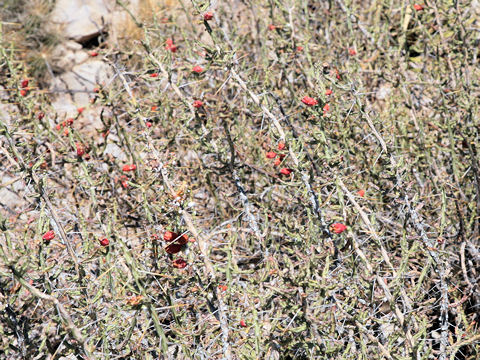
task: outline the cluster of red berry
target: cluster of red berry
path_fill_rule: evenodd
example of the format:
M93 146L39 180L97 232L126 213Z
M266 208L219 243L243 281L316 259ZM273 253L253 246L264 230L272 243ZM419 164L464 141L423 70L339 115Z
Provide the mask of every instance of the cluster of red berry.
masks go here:
M273 151L268 151L265 156L269 159L275 159L274 164L274 166L279 166L282 162L286 156L286 154L284 153L277 153ZM290 175L293 171L292 169L284 167L284 168L279 169L281 170L279 171L281 175L286 175L286 176ZM280 142L277 147L278 151L282 151L285 150L286 146L284 142Z

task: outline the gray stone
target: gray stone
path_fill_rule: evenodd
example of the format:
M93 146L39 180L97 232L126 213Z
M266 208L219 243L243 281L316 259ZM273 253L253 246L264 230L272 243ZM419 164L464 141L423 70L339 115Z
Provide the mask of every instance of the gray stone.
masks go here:
M125 153L119 146L114 143L108 143L105 149L104 154L106 155L110 154L115 158L121 161L126 161L127 159L127 157Z
M54 9L51 14L51 19L52 25L60 29L62 34L66 37L81 43L85 42L101 34L107 24L109 15L115 4L115 0L57 0Z

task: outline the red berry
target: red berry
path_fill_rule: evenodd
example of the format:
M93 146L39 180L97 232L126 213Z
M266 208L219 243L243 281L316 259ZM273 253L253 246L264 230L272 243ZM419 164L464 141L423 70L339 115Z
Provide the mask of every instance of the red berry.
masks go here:
M266 153L266 157L269 159L272 159L276 157L278 155L275 152L271 151L270 151Z
M37 118L38 120L42 120L45 116L45 113L44 112L40 112L39 114L38 112Z
M20 94L23 98L24 97L28 94L28 90L23 89L21 91L20 89Z
M354 56L357 54L356 50L354 48L350 48L348 49L349 55Z
M361 189L362 190L357 191L357 193L360 197L364 197L365 193L365 190Z
M291 174L293 170L288 168L282 168L280 171L281 174L285 175L289 175Z
M195 65L192 69L192 72L198 73L199 74L203 72L204 70L201 66L197 65L196 67Z
M420 11L425 9L424 8L423 5L419 4L414 4L413 6L416 11Z
M280 151L285 149L286 146L284 142L280 142L278 145L278 150L280 150Z
M269 25L268 26L268 30L272 31L276 29L276 26L272 24L271 24Z
M134 164L130 164L132 165L124 165L122 169L125 172L133 171L136 170L136 165Z
M24 79L21 83L21 87L24 88L28 87L29 83L29 80L28 79Z
M77 156L81 157L81 156L85 154L85 147L80 143L76 143L76 150Z
M335 223L331 225L330 228L331 231L337 234L339 234L347 230L347 226L343 225L345 224L337 223Z
M158 73L153 73L149 75L151 78L155 78L158 77Z
M83 107L79 107L77 110L78 114L82 114L85 108Z
M172 52L173 53L175 53L177 49L177 47L173 44L173 40L170 38L169 37L166 41L166 49Z
M151 111L156 111L158 107L156 106L152 106L151 109Z
M172 263L172 266L176 268L181 269L185 268L187 265L186 261L182 258L177 258L179 259L175 259Z
M188 243L189 242L189 238L188 235L185 234L183 235L176 240L176 242L177 244L184 245Z
M213 17L213 13L211 12L206 12L203 16L204 20L207 21L211 20Z
M109 240L106 238L104 238L100 240L99 239L100 245L105 247L109 245Z
M280 165L280 164L282 160L280 157L278 158L276 158L274 164L276 166Z
M242 318L240 321L240 326L243 327L247 327L247 326L244 320Z
M332 95L333 91L331 89L327 89L325 93L326 96Z
M51 239L55 238L55 234L53 230L50 230L46 232L42 237L43 240L48 241L53 240Z
M203 102L199 100L195 100L193 103L193 107L198 108L202 107L203 106Z
M174 240L178 237L178 234L170 231L166 231L164 234L163 239L168 242L170 242Z
M183 247L183 245L174 243L170 244L165 248L165 251L169 254L175 254L181 251Z
M94 57L98 56L98 52L94 51L92 51L88 54L92 57Z
M150 122L146 122L145 126L146 124L146 128L147 126L148 128L152 127L152 123Z
M327 111L330 111L330 106L327 102L323 108L323 115L325 115L329 112Z
M301 46L297 46L296 49L297 52L301 52L305 49Z
M318 101L316 99L306 96L302 99L302 101L303 103L309 106L314 106L318 104Z

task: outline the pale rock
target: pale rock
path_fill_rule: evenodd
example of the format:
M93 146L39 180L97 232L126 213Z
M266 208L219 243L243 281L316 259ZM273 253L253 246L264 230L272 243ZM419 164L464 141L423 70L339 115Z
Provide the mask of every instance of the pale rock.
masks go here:
M51 60L55 68L59 68L63 72L71 70L74 66L82 63L86 61L89 57L88 53L82 50L82 46L74 41L69 41L62 44L57 45L52 52Z
M115 158L121 161L126 161L127 159L127 157L125 153L119 146L114 143L108 143L105 149L104 154L106 155L110 154L111 155Z
M385 100L390 94L392 90L389 84L382 84L377 90L375 95L377 100Z
M9 186L1 187L0 190L0 206L3 206L12 210L19 210L22 208L24 208L27 203L20 194L22 192L25 190L25 183L21 180L12 183L10 182L15 179L4 172L1 176L1 184L10 184Z
M72 39L78 42L83 43L99 35L105 30L110 14L114 10L115 0L57 0L50 17L52 25L58 27L66 38Z
M110 66L101 60L92 60L75 66L69 71L62 74L56 79L54 81L55 90L68 90L67 92L72 93L73 101L79 106L84 106L88 104L94 89L98 84L107 83L112 76L112 70Z
M6 126L11 125L12 121L19 110L17 106L13 104L8 102L9 96L13 96L12 91L7 91L4 87L0 85L0 121L5 122Z

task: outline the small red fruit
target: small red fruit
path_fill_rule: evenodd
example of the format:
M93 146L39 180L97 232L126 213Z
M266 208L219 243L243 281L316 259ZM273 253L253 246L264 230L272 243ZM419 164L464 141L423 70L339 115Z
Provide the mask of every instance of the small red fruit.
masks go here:
M203 72L204 70L201 66L197 65L198 66L194 66L192 69L192 72L199 74Z
M331 225L330 228L331 231L337 234L339 234L347 230L347 226L343 225L345 224L337 223L335 223Z
M46 232L42 237L43 240L48 241L53 240L51 239L55 238L55 234L53 230L50 230Z
M280 151L285 149L286 146L284 142L280 142L278 145L278 150L280 150Z
M150 122L146 122L146 127L151 128L152 127L152 123Z
M240 321L240 326L246 328L244 327L248 327L247 326L244 320L242 318Z
M109 239L105 238L104 238L100 240L99 239L100 245L105 247L109 245Z
M45 113L44 112L40 112L39 114L38 112L37 118L38 120L42 120L45 116Z
M348 51L349 55L354 56L357 54L356 50L353 48L349 48Z
M331 89L327 89L325 93L326 96L332 95L333 91Z
M266 153L266 157L269 159L273 159L278 155L275 152L271 151L270 151Z
M167 230L164 234L163 239L168 242L170 242L174 240L178 237L178 234L174 232L168 231Z
M94 57L98 56L98 52L94 51L92 51L88 54L92 57Z
M172 263L172 266L178 269L182 269L186 267L187 265L186 261L182 258L177 258L179 259L175 259Z
M170 38L169 37L166 41L166 49L172 52L173 53L175 53L177 49L177 47L173 44L173 40Z
M297 46L296 49L297 52L301 52L305 49L301 46Z
M276 166L280 165L281 161L283 160L279 157L280 158L276 158L274 162L275 167Z
M136 165L134 164L130 164L132 165L124 165L122 169L125 172L133 171L136 170Z
M28 79L24 79L21 83L21 87L24 88L28 87L29 83L29 80Z
M80 143L76 143L76 152L77 156L81 157L81 156L85 154L85 147Z
M23 89L21 91L20 89L20 94L23 98L24 97L28 94L28 90Z
M169 244L165 249L165 251L169 254L175 254L181 251L183 247L184 246L179 244L173 243L171 244Z
M213 17L213 13L211 12L207 12L205 13L204 13L203 17L205 21L208 21L212 19Z
M323 110L323 115L326 115L330 110L330 106L328 103L324 105Z
M282 168L280 171L281 174L286 175L290 175L293 171L292 169L286 168Z
M151 78L155 78L158 77L158 73L153 73L149 75Z
M176 242L177 244L184 245L188 243L189 242L189 238L188 235L185 234L183 235L176 240Z
M79 107L77 110L78 114L82 114L85 109L84 107Z
M193 103L193 107L198 108L202 107L203 106L203 102L199 100L195 100Z
M269 25L268 26L268 30L272 31L276 29L276 26L272 24L271 24Z
M420 11L424 10L424 9L423 5L419 4L414 4L413 6L416 11Z
M306 96L302 99L302 101L303 103L309 106L314 106L318 104L318 101L316 99Z
M158 107L154 105L154 106L151 107L151 111L156 111Z
M340 80L341 78L341 77L340 73L338 69L335 69L335 72L337 80Z
M227 290L229 288L225 285L218 285L219 290L223 291L223 292Z
M357 191L357 193L360 197L364 197L365 193L365 190L361 189L362 190Z

